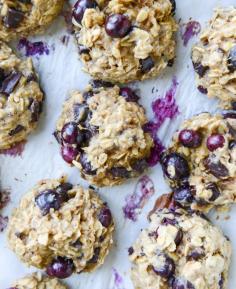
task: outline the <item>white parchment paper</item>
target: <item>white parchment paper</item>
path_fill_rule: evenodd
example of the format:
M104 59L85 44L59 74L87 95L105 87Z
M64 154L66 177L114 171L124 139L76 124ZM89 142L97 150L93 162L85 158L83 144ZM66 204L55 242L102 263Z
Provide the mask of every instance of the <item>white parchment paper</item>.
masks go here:
M45 41L50 49L50 54L33 58L36 69L39 73L41 84L46 94L46 101L43 114L38 128L34 134L30 136L21 157L15 157L0 155L1 183L2 189L11 189L11 201L1 214L8 217L12 210L16 206L24 193L41 179L59 177L63 174L68 175L69 181L87 186L86 182L81 179L77 170L66 165L59 153L59 148L52 134L64 100L72 89L83 89L89 80L89 76L82 72L80 63L78 59L77 49L72 36L70 36L68 46L62 43L61 38L67 34L64 19L62 15L49 30L42 36L29 39L33 41ZM129 276L129 264L127 250L138 236L140 229L148 225L146 218L157 197L164 193L169 192L169 187L165 184L159 164L147 172L154 183L155 192L141 211L136 222L125 219L122 210L126 196L132 194L138 179L134 179L121 186L100 189L99 193L109 205L113 213L116 225L115 244L104 265L94 273L75 275L64 282L74 289L133 289ZM153 117L151 106L152 101L163 96L171 85L172 80L175 75L179 83L175 97L181 114L174 120L166 120L160 129L158 134L164 145L168 145L173 133L178 127L182 120L200 112L206 111L215 112L217 108L217 101L208 99L197 91L194 81L194 75L190 58L191 45L196 41L198 37L193 37L185 48L179 31L178 40L177 59L173 68L169 68L157 79L135 84L141 91L141 102L146 109L149 119ZM226 6L235 4L235 0L177 0L177 8L176 19L180 21L180 26L192 19L198 21L204 27L216 6ZM0 236L0 289L10 288L12 281L34 271L34 268L28 268L18 260L16 256L7 248L5 230ZM236 289L236 277L234 273L236 269L235 257L236 251L236 211L234 207L228 214L210 213L212 222L219 225L227 236L231 239L234 250L229 282L229 289Z

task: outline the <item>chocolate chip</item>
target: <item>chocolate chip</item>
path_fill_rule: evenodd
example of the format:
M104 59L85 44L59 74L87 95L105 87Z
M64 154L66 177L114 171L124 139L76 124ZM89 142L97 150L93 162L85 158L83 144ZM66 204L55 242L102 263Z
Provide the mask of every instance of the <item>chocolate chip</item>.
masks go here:
M9 136L12 136L20 132L25 129L25 127L21 125L17 125L14 129L9 132Z
M193 66L195 71L199 76L201 78L203 77L209 68L208 66L203 66L200 62L194 63L193 61Z
M207 94L208 92L207 88L202 87L204 86L199 85L198 88L199 91L203 94Z
M0 92L4 94L9 95L12 93L19 82L22 76L21 72L14 71L10 73L11 74L7 76L2 83L2 88L1 86Z
M150 71L155 65L154 61L150 55L149 57L148 57L145 59L141 59L140 61L141 71L142 73L146 73Z
M35 122L39 120L39 117L42 111L42 102L40 102L36 100L31 99L30 102L29 107L28 107L31 112L31 122Z
M24 18L24 13L18 10L11 8L9 8L7 12L7 14L3 19L4 26L8 28L17 28L23 20Z
M95 248L93 257L88 261L89 264L93 264L97 263L97 262L99 258L100 252L100 248Z
M91 80L90 83L93 88L98 88L105 87L109 88L114 86L112 83L100 80Z
M86 47L82 45L79 45L78 49L79 47L79 52L80 56L82 54L89 54L90 51L89 48Z
M205 167L208 169L211 174L220 179L225 177L229 176L229 174L228 170L220 161L214 162L209 158L206 158L204 162Z
M218 187L215 183L212 183L208 184L206 188L207 188L207 189L212 191L212 194L210 198L209 197L209 201L213 202L214 201L220 196L220 191Z

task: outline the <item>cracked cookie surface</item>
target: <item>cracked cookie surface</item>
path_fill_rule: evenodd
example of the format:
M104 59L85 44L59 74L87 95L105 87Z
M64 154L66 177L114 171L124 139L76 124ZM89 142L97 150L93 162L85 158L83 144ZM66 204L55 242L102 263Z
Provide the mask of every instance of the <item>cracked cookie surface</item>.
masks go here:
M220 106L227 109L236 109L236 39L235 35L236 23L236 9L232 7L228 8L216 9L214 14L207 28L200 34L200 42L195 45L192 50L192 59L194 68L196 72L196 79L199 90L210 97L217 97L220 101Z
M11 288L8 289L67 289L68 287L64 285L56 279L55 278L51 278L44 276L43 276L39 273L34 273L34 274L26 276L27 277L17 280L19 281L14 282Z
M56 17L61 11L65 0L5 0L0 0L0 39L7 41L16 37L21 37L30 35L34 35L43 31Z
M10 247L16 254L20 260L29 266L33 266L41 269L45 269L49 276L59 278L68 278L72 273L88 272L93 271L102 264L109 251L112 244L112 234L114 229L114 225L111 213L107 206L92 189L85 189L79 186L74 186L69 183L65 183L63 179L58 180L43 180L28 193L23 197L18 207L14 211L9 221L8 230L8 242Z
M158 211L151 215L150 224L148 228L142 231L134 245L129 249L130 259L132 263L131 276L135 289L145 288L150 289L178 289L182 288L191 289L227 289L228 272L231 258L231 246L230 242L223 234L220 230L204 218L196 214L190 214L180 211L173 212L166 209Z
M22 141L26 140L27 136L35 129L39 119L40 114L42 111L42 106L44 95L39 86L37 77L35 73L31 59L20 60L7 45L0 41L0 149L7 149Z
M89 182L98 186L109 186L123 183L126 179L140 175L147 167L146 159L149 155L153 143L149 134L144 132L143 127L147 121L144 110L138 103L138 97L134 91L127 87L122 88L100 81L94 80L84 93L76 92L72 93L71 97L65 102L61 116L58 121L55 134L56 138L61 145L61 153L64 160L80 169L82 177L88 180Z
M92 75L92 77L112 82L125 83L136 80L143 80L157 76L167 65L172 66L175 55L175 45L174 34L177 28L173 15L175 8L175 1L165 0L150 0L146 1L138 0L78 0L73 8L72 17L75 33L79 48L80 57L85 67L85 71Z
M202 113L184 122L173 138L172 143L163 156L161 161L164 174L170 185L174 190L174 199L181 205L203 211L207 211L215 206L226 206L235 202L236 194L236 114L228 112L224 116L218 115L213 116L208 113Z

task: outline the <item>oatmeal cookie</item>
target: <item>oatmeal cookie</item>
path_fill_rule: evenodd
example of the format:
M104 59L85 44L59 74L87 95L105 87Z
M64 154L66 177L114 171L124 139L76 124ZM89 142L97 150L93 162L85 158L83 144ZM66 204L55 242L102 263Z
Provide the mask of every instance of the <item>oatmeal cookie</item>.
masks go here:
M42 105L44 97L43 93L39 86L38 80L33 67L31 59L20 60L7 45L0 41L0 149L7 149L24 140L26 140L27 136L35 129L39 119L40 114L42 110Z
M112 234L114 229L114 225L111 213L107 206L92 189L85 189L79 186L73 186L62 179L58 180L43 180L28 193L23 197L17 209L15 209L9 221L8 230L8 240L10 248L14 251L21 261L30 266L34 266L41 269L45 269L49 276L59 278L67 278L73 273L89 272L94 270L102 264L109 251L112 244Z
M196 72L197 85L200 91L206 94L210 97L217 97L220 101L221 107L228 109L236 109L236 38L235 34L236 26L236 9L232 7L228 8L216 9L213 17L208 26L202 33L200 37L200 42L195 45L192 50L192 59L194 68Z
M157 76L167 65L172 66L175 55L175 50L176 44L174 38L174 33L177 29L176 23L173 17L175 6L175 0L111 0L107 1L101 0L78 0L75 5L72 14L72 21L74 25L75 34L78 44L80 57L85 67L85 71L92 75L92 77L112 82L125 83L136 80L143 80Z
M223 116L219 115L214 116L207 113L203 113L185 121L178 132L174 135L172 143L162 157L161 162L165 176L174 190L174 199L183 206L189 206L193 209L207 211L215 206L225 206L234 203L236 198L236 113L228 113Z
M141 232L139 237L133 247L129 248L129 252L132 263L131 277L136 289L140 289L144 288L151 289L167 289L171 288L176 289L227 289L227 282L231 256L231 243L222 233L218 228L214 226L207 220L199 215L193 213L191 214L181 211L172 211L165 209L152 213L149 227Z
M16 37L23 36L34 35L43 31L45 27L49 25L53 21L63 8L64 0L0 0L0 39L7 41Z
M149 155L153 142L149 134L144 132L143 127L147 121L144 110L138 103L138 97L134 91L127 87L120 88L120 87L111 85L110 83L94 80L84 93L76 92L72 93L71 97L65 102L61 116L58 121L55 134L56 138L61 145L61 153L65 161L77 167L81 170L81 175L91 183L100 186L110 186L122 183L128 178L138 176L144 171L147 166L146 159Z
M10 289L67 289L68 287L64 285L56 279L54 278L50 278L42 276L40 273L34 273L34 274L27 276L26 277L19 280L14 283Z

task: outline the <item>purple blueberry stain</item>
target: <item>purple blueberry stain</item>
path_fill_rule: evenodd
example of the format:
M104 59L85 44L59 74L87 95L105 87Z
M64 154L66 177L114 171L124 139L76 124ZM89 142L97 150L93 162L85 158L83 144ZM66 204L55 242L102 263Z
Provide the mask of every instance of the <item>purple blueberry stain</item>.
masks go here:
M142 208L143 208L150 198L154 193L154 185L153 181L149 177L145 175L140 178L137 183L135 187L134 192L133 194L127 196L125 200L125 205L123 208L124 217L132 221L137 221L138 214L140 214Z
M124 282L123 278L117 270L118 269L112 268L113 278L114 281L112 289L125 289L125 288L123 284Z
M19 41L17 48L21 51L22 51L24 55L28 57L31 56L36 56L49 55L53 47L51 47L46 43L42 41L40 41L32 42L25 38L21 38Z
M9 156L14 157L22 156L23 152L24 151L26 142L24 141L22 142L21 142L8 149L4 149L0 150L0 154Z
M195 36L196 36L200 33L201 29L201 24L199 22L192 20L188 21L190 22L184 23L181 26L180 34L181 32L181 38L183 41L183 45L186 47L191 39Z
M8 222L9 218L6 216L4 216L0 215L0 232L2 232L6 229Z
M151 153L147 161L151 167L156 165L160 160L160 156L164 149L165 149L161 141L157 136L157 133L159 129L165 121L167 119L173 120L179 113L179 109L176 103L175 97L178 85L179 84L176 78L174 76L171 86L167 91L164 97L160 98L152 102L152 110L154 114L154 118L145 125L144 128L145 131L150 133L153 139L154 143Z

